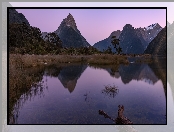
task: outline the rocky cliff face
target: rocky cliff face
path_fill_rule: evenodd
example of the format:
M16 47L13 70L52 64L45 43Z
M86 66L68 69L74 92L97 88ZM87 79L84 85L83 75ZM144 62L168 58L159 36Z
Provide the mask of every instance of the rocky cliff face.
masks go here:
M123 30L119 38L120 40L120 45L123 51L123 53L128 54L139 54L143 53L144 50L143 45L141 41L137 35L135 30L134 27L131 26L133 25L127 24L123 27Z
M25 22L27 26L31 26L30 25L28 21L22 13L18 13L15 9L9 9L9 24L15 23L19 24L23 24L21 23Z
M164 28L158 33L157 37L155 37L155 39L151 41L147 48L144 52L144 53L149 54L151 54L157 56L166 56L167 52L167 48L166 50L167 47L166 38L167 40L166 36L166 27Z
M148 45L157 35L162 29L162 27L157 23L150 25L147 27L141 28L137 28L136 30L137 34L141 34L143 38L146 42L148 44L144 45L146 46L145 49L146 49Z
M70 14L66 17L68 18L63 19L63 20L58 28L55 32L60 38L61 39L63 43L63 47L72 47L76 48L81 47L86 47L91 45L86 41L86 40L81 34L79 30L77 28L77 24L76 26L75 20L71 14Z
M143 46L144 51L147 47L149 43L147 40L148 39L148 35L147 34L143 28L137 28L136 30L135 28L136 34L140 40Z

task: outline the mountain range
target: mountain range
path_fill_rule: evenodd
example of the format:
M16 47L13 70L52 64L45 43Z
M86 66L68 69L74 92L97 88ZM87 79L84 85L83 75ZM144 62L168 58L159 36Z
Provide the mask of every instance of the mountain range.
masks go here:
M111 43L111 36L112 36L114 32L117 32L116 36L119 40L120 38L120 46L125 54L131 54L129 53L138 54L142 54L147 47L149 43L153 40L162 29L162 28L158 23L154 23L156 24L153 24L143 28L134 28L132 25L128 24L127 24L124 26L122 31L118 30L111 33L111 35L109 37L94 44L94 47L101 51L107 50L109 45L112 49L113 50L114 48Z
M108 47L111 47L112 51L115 52L115 50L112 44L111 45L111 40L112 36L116 36L117 39L120 39L120 47L121 47L124 54L143 54L145 50L145 53L152 53L147 51L149 48L149 44L152 43L152 39L156 43L162 43L160 44L162 47L166 47L162 45L165 45L164 41L158 39L154 39L156 37L160 38L157 36L159 32L163 29L158 23L156 23L143 28L134 28L131 24L127 24L124 26L122 31L118 30L111 33L109 37L102 40L94 44L93 47L99 50L100 51L104 51L108 49ZM66 48L72 47L76 48L83 47L87 47L91 46L81 34L76 25L74 17L69 13L67 17L62 21L58 28L52 33L56 33L62 42L62 47L68 47ZM18 13L15 9L9 9L9 23L26 23L29 27L30 25L28 21L22 13ZM44 40L45 36L49 33L45 32L42 32L42 37ZM168 27L172 27L172 24L168 23ZM159 35L164 35L166 34L162 33ZM164 36L163 39L165 39ZM153 53L156 54L156 52Z

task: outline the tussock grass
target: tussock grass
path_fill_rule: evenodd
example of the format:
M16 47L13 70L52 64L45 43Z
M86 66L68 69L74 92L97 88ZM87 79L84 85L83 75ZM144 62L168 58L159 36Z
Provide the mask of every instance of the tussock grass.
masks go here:
M56 64L60 63L64 63L81 62L85 60L85 59L79 56L62 55L28 55L10 54L9 63L9 65L13 66L14 65L19 68L33 67L37 66L48 65L58 63Z
M23 101L21 102L23 102L28 99L30 95L31 97L31 86L35 83L37 83L42 80L42 76L44 72L44 67L32 67L28 69L29 68L23 68L25 67L21 66L22 62L21 58L17 58L17 60L12 60L10 57L9 66L9 94L8 92L9 98L9 123L13 123L12 124L15 122L13 116L17 115L19 107L21 107L22 104L20 103L22 99ZM41 87L40 88L36 87L34 88L38 91L40 91ZM23 95L26 95L22 98L21 99L21 95L25 94Z
M127 59L127 57L122 55L116 55L104 54L102 55L94 55L90 58L88 59L88 63L93 64L110 65L111 64L128 64L129 62Z
M19 68L32 67L46 65L54 64L65 63L82 63L99 64L103 65L116 64L127 64L129 63L126 56L118 55L103 54L99 55L100 54L94 55L58 55L26 55L14 54L10 54L9 63L9 65L18 67Z

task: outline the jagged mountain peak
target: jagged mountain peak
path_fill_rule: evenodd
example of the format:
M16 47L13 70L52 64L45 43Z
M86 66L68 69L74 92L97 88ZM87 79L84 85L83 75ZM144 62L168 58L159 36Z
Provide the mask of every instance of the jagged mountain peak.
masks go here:
M152 29L158 24L156 23L154 24L152 24L144 28L146 28L146 30Z
M68 21L75 21L73 16L69 13L67 17L65 19Z
M123 28L123 30L121 32L121 36L120 37L126 36L130 34L133 36L137 33L135 33L135 28L130 24L126 24ZM119 38L122 39L124 38Z
M123 27L123 30L126 29L130 28L128 29L134 29L134 28L131 24L127 24Z
M162 28L157 22L155 28L161 28L162 30Z
M72 17L73 18L72 14L70 12L67 17L68 19L68 17Z
M75 29L76 28L77 28L74 17L69 13L68 16L61 22L63 23L67 26L70 26Z
M162 29L162 27L157 23L155 23L148 26L149 30L146 30L146 27L142 28L134 28L131 24L127 24L124 26L122 31L117 30L117 31L112 32L109 37L105 39L94 44L94 47L101 51L107 50L108 46L112 45L110 40L112 36L115 36L120 39L120 45L123 50L123 53L135 53L140 54L138 53L143 53L145 49L146 49L148 45L157 35Z
M63 43L63 47L86 47L91 45L86 41L86 40L81 34L77 27L77 25L76 25L74 17L69 13L67 17L64 19L63 20L58 28L55 32L60 38L61 39Z

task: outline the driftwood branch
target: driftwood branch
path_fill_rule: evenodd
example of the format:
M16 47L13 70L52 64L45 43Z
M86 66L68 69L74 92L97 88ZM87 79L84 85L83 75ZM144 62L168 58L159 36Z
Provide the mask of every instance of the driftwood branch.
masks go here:
M112 118L106 113L102 110L99 110L99 114L105 116L103 117L108 118L114 121L116 120Z
M118 109L119 107L118 111L118 115L116 119L114 119L107 114L107 113L102 110L99 110L99 114L102 115L104 115L105 118L108 118L112 120L117 124L133 124L128 118L123 115L124 110L124 106L122 105L121 107L119 104Z

